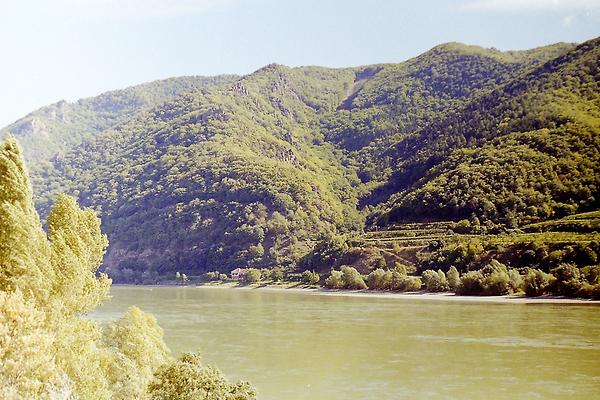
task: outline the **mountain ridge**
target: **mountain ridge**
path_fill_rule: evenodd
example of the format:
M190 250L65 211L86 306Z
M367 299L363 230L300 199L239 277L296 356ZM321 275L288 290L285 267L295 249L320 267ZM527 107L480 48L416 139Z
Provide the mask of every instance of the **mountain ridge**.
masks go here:
M81 204L98 209L111 242L104 265L118 281L153 280L178 269L197 275L208 270L228 271L238 266L272 267L280 264L292 272L319 241L410 220L460 219L475 214L495 230L551 218L555 208L566 214L597 207L597 200L579 205L560 200L559 190L539 196L531 188L523 192L524 203L506 215L504 194L491 202L499 211L492 213L481 188L496 184L494 175L475 175L478 165L466 162L475 155L469 149L480 148L491 157L498 150L527 154L528 165L549 164L551 172L560 166L548 163L546 156L522 148L520 136L548 144L565 141L566 133L554 130L508 136L496 132L497 123L485 113L474 114L488 139L479 143L453 131L470 122L461 118L471 105L493 100L501 88L525 84L527 75L558 59L568 66L583 58L592 60L598 49L597 39L578 46L561 43L520 52L505 52L453 43L443 44L400 64L380 64L346 68L292 67L272 63L247 75L203 78L171 88L165 80L155 96L143 104L125 102L126 112L120 115L118 105L104 104L113 114L107 123L60 148L52 155L42 152L32 165L32 179L42 214L60 190L79 195ZM589 130L569 125L586 144L594 146L598 119L593 104L597 88L588 85L592 103L585 103L581 84L560 84L570 98L573 117L592 123ZM446 192L453 187L449 180L459 164L474 179L473 192L455 202ZM542 117L550 109L551 119L561 114L569 102L561 102L558 110L544 106L551 90L541 86L536 114ZM599 155L590 150L579 162L587 166L584 175L592 175ZM593 197L598 192L596 180L572 176L575 181ZM421 204L426 194L454 207ZM502 107L518 111L511 96L502 95ZM523 176L522 188L545 175ZM34 154L39 143L25 141L24 148ZM575 71L568 72L593 79L593 70ZM580 146L561 152L570 158ZM421 183L411 189L403 180ZM69 128L58 133L69 136ZM411 148L413 142L423 149Z

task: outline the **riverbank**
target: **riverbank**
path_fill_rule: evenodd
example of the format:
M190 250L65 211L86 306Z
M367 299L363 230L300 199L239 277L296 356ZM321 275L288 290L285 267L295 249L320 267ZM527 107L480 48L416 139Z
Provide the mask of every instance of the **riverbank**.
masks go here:
M304 287L296 283L276 285L266 284L262 284L240 285L237 283L226 282L228 283L210 283L194 286L198 288L229 289L246 290L257 290L283 292L292 292L315 295L347 297L362 297L433 301L447 301L471 303L500 303L504 304L508 303L523 304L585 304L600 305L600 300L594 300L575 298L569 298L552 296L529 297L508 295L504 296L463 296L450 292L436 293L432 293L424 291L414 292L394 292L367 290L334 290L318 287Z

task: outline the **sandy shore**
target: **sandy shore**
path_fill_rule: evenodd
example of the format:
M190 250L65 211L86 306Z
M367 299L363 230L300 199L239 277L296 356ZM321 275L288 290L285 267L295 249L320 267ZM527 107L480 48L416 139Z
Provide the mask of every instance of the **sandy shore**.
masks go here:
M284 292L293 292L313 295L326 296L379 298L432 301L445 301L477 303L499 303L504 304L508 303L519 304L579 304L600 305L600 300L577 299L551 296L532 297L514 296L463 296L449 293L410 292L402 293L366 290L333 290L322 288L313 288L278 285L244 285L238 286L234 284L204 284L195 287L200 288L228 289L245 290L254 290Z

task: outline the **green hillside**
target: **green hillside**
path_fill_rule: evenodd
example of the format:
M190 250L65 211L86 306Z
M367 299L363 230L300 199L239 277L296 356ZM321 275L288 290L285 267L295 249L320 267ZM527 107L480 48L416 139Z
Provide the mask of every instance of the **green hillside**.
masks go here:
M65 188L61 186L55 186L48 192L46 178L52 174L56 161L73 148L105 130L127 121L138 113L173 99L182 94L208 87L227 84L235 80L236 76L223 75L214 77L180 77L156 81L104 93L98 96L79 100L73 103L61 101L35 111L0 130L0 139L11 133L18 139L24 150L24 157L31 172L31 179L36 193L36 203L44 199L44 205L40 205L45 214L48 210L49 199L53 199Z
M244 77L184 78L157 82L40 110L2 131L12 131L28 153L39 207L43 214L61 190L78 196L80 204L98 209L111 243L103 266L116 281L153 282L178 271L195 276L214 270L225 272L244 266L267 268L282 266L289 272L309 268L325 271L336 265L356 265L364 274L377 265L390 267L398 263L413 270L422 269L428 256L443 248L484 234L505 239L505 232L522 226L530 235L554 229L535 225L580 212L598 209L600 94L598 74L599 39L579 45L559 44L526 51L506 52L455 43L441 45L407 62L337 69L314 67L289 68L274 63ZM496 254L509 263L511 255L482 251L488 258ZM28 129L28 120L48 127L42 130ZM593 234L593 226L580 234Z
M390 149L389 154L400 164L387 184L394 192L383 211L382 222L419 218L450 219L468 218L474 214L490 227L497 224L513 227L523 224L598 208L598 195L600 162L600 75L598 67L600 56L600 39L586 43L477 99L449 117L431 125L412 137Z

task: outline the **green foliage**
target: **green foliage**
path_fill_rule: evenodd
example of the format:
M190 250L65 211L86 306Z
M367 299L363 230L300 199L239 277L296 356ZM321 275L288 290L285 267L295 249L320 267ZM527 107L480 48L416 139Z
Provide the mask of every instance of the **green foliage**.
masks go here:
M30 160L38 206L45 218L60 190L79 195L82 204L101 212L103 227L112 239L103 267L116 282L150 283L179 271L189 276L200 276L208 271L228 272L237 267L313 270L321 273L350 264L362 273L406 262L396 249L373 246L352 247L352 239L364 229L376 230L396 223L458 221L445 227L461 234L496 234L524 226L531 232L549 230L546 221L600 208L599 145L600 114L598 68L599 38L577 46L561 44L520 52L504 52L453 43L442 45L404 63L335 69L312 67L293 68L272 64L244 77L178 78L113 92L73 104L59 103L33 113L7 128L23 141ZM531 266L547 271L565 262L584 266L598 263L597 247L528 249L522 262L499 257L480 243L448 240L418 261L418 271L456 268L461 273L482 268L493 256L513 267ZM593 233L598 221L563 220L555 226ZM37 267L51 273L43 243L34 255ZM17 234L7 241L27 247ZM500 289L505 276L500 273L494 276ZM32 210L16 205L18 211L27 214ZM0 281L18 279L0 276ZM40 223L30 219L30 227Z
M329 288L336 289L366 289L367 286L362 276L355 268L347 266L342 266L340 271L332 270L329 277L325 281L325 286Z
M524 291L526 295L531 297L543 295L547 293L550 287L556 279L553 275L544 272L538 269L528 269L527 273L524 275L523 279Z
M320 280L320 276L317 272L306 270L301 274L302 282L311 285L317 284Z
M598 127L599 120L597 68L591 67L598 57L600 40L594 39L506 84L498 87L492 92L477 99L458 112L434 123L398 145L392 157L404 161L389 184L398 194L391 197L383 216L386 221L428 217L457 219L466 218L474 214L483 222L514 227L520 224L547 219L554 215L560 216L598 207L597 184L598 136L594 134Z
M392 271L388 270L384 270L379 268L370 273L367 277L367 281L366 282L369 289L376 290L383 290L390 289L391 287L393 276Z
M450 288L447 278L443 271L439 270L437 272L432 270L427 270L422 273L421 278L426 289L431 292L439 292L448 291Z
M422 282L420 278L412 276L407 276L409 277L405 277L402 283L400 290L403 291L412 292L421 290L422 286Z
M474 271L470 271L462 275L459 287L457 289L457 293L465 295L485 295L490 296L499 295L514 294L519 292L523 284L523 280L518 272L509 269L503 264L495 260L491 260L485 267L480 270Z
M58 266L53 293L61 298L61 304L67 313L79 313L88 311L94 308L102 301L107 298L110 284L110 280L102 273L98 279L96 272L102 261L108 242L107 236L101 233L99 220L95 213L89 209L81 210L74 199L65 195L60 195L52 208L47 220L48 230L48 238L50 242L52 251L52 264Z
M580 270L574 265L565 263L558 266L558 267L551 270L551 274L557 279L553 283L550 289L554 294L568 296L574 296L581 288L585 281L581 274Z
M332 236L331 237L323 238L317 242L317 243L310 253L306 254L300 261L300 265L302 268L320 270L331 268L343 255L348 249L348 245L342 236Z
M153 380L148 387L149 399L154 400L251 400L256 399L256 390L247 382L230 383L216 367L202 365L199 355L186 353L179 358L160 368L156 373Z
M452 265L446 274L449 288L453 291L457 291L457 290L460 285L460 275L456 267L453 266Z
M422 271L437 267L443 271L447 271L453 266L460 271L465 271L477 258L484 250L480 241L476 240L464 242L459 241L446 244L438 248L433 247L432 252L419 260L418 269Z
M114 359L118 367L117 371L127 374L132 370L136 371L135 378L122 382L122 376L116 376L115 370L111 370L112 374L111 379L115 398L129 399L134 398L142 398L145 393L145 389L152 378L154 372L162 365L168 361L168 355L169 351L163 340L163 331L157 323L154 317L143 312L138 307L130 307L124 316L108 325L104 334L104 340L107 346L115 349Z
M340 289L344 287L344 282L342 278L342 271L332 270L329 276L329 277L326 278L325 283L325 287L332 289Z
M270 277L273 281L278 282L279 282L283 281L284 277L284 271L281 267L277 266L271 270Z
M362 276L355 268L347 266L343 266L341 269L344 288L349 289L366 289L367 287Z
M30 399L47 398L50 385L62 386L60 378L61 371L53 356L53 349L54 335L47 327L44 312L38 309L32 301L26 300L20 290L13 292L0 291L0 398L5 399L32 398ZM67 381L65 390L69 390Z
M220 273L217 271L210 271L206 273L204 277L205 280L210 282L211 281L216 281L220 280Z
M254 268L249 268L246 272L242 280L246 283L254 283L259 282L261 278L261 274L259 270Z
M587 298L596 300L600 300L600 284L596 283L597 284L592 284L585 282L584 282L579 289L577 293L577 297Z
M108 296L110 281L106 276L97 272L107 245L107 239L100 229L100 221L93 211L79 208L74 199L67 196L59 196L48 218L48 235L43 231L38 215L33 206L32 191L19 149L14 140L10 139L0 145L0 229L3 239L0 245L0 367L0 399L89 399L110 400L147 399L146 388L158 367L168 361L168 350L163 340L163 333L153 317L133 307L120 319L103 328L100 324L81 316L93 309ZM220 384L224 381L216 373L203 379L203 384ZM245 383L239 392L251 393L252 389Z

